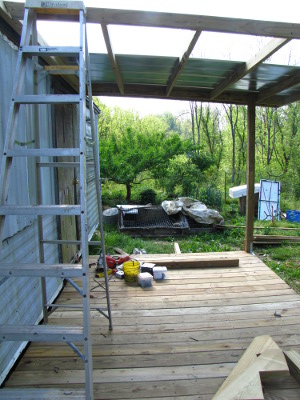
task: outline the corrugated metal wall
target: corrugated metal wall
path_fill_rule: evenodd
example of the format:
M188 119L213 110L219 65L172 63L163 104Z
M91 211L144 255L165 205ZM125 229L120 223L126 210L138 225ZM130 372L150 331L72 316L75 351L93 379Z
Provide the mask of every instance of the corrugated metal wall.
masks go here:
M42 315L40 283L40 279L24 278L10 278L0 282L0 324L8 323L33 324L39 322ZM38 242L36 217L28 216L11 216L6 219L4 235L5 239L1 254L1 261L13 263L24 262L36 262L38 258ZM0 116L0 151L3 147L3 143L12 90L17 54L17 49L5 37L0 34ZM36 202L35 190L36 184L34 159L18 158L13 161L13 183L9 188L9 201L18 204L28 204ZM0 381L1 383L26 343L14 342L2 342L0 346ZM18 130L16 141L21 142L27 142L33 139L32 116L25 114L29 112L24 105L20 110ZM41 110L40 129L44 134L41 141L41 147L50 147L52 140L51 116L48 105ZM49 201L54 199L54 191L49 189L54 186L53 172L45 169L42 173L43 187L43 197ZM55 298L62 285L62 279L48 278L47 283L47 294L49 300ZM46 217L43 221L45 235L49 238L56 238L56 224L52 217ZM45 255L47 262L52 263L58 262L58 250L54 247L45 249ZM44 92L51 82L45 78L41 79L38 85L39 92ZM34 82L29 78L26 84L31 86Z
M94 168L88 166L87 171L87 198L88 216L89 236L90 238L97 227L99 223L98 218L97 195L96 191L95 174ZM87 121L86 134L88 138L92 143L92 136L90 120L90 111L91 110L87 109ZM88 145L87 152L87 162L90 162L94 160L92 147Z
M34 324L40 321L42 317L42 309L40 285L40 279L32 278L8 278L0 281L0 324L10 323L27 324ZM5 231L5 238L0 256L1 261L12 263L23 262L29 263L38 261L38 246L37 221L35 217L10 216L6 218ZM9 42L9 40L0 33L0 157L1 157L14 76L17 54L17 48ZM32 158L16 158L13 163L13 172L14 176L13 185L10 184L9 199L16 204L36 204L36 184L35 163ZM26 344L19 342L1 342L0 347L0 383L2 382ZM54 109L47 105L40 105L39 110L39 130L43 133L40 139L40 147L51 147L54 140L53 125ZM53 168L41 168L43 204L55 204L58 195L57 190L57 174ZM21 106L16 146L34 139L33 118L30 107ZM89 227L91 236L98 223L97 216L97 208L94 175L89 168L88 187L88 197ZM56 217L43 217L44 237L48 239L56 239L58 230ZM47 295L50 302L56 297L62 286L62 279L47 278ZM45 260L49 263L59 262L60 258L58 246L49 245L45 247ZM38 75L38 93L45 93L50 91L50 78L41 71ZM29 76L26 82L27 87L32 87L34 78ZM72 129L68 134L75 135L77 129ZM32 143L29 147L34 148L36 143ZM43 161L51 161L44 157Z

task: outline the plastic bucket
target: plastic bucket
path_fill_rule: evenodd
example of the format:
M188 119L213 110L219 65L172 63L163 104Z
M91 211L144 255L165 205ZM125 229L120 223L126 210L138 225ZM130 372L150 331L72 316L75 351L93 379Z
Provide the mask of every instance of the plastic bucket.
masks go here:
M130 260L123 263L123 267L124 277L125 281L130 283L138 281L137 280L137 278L140 271L140 264L138 261L134 260Z

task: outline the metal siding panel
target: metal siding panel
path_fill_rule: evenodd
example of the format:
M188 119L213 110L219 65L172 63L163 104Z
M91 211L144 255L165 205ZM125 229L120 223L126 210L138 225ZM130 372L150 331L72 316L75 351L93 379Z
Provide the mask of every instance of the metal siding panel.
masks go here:
M10 278L5 281L1 281L0 312L0 323L13 322L34 324L40 321L42 317L41 296L39 288L41 281L37 278ZM16 216L9 219L5 229L5 238L1 254L1 261L18 262L38 262L37 222L35 218L29 217ZM7 39L0 34L0 88L1 92L0 103L0 151L3 147L3 143L6 127L6 122L12 90L17 52L16 47L9 43ZM18 179L12 179L13 184L10 190L10 197L18 204L28 204L35 201L35 189L36 185L35 176L35 165L33 159L20 160L13 165L13 172ZM5 377L26 343L2 342L0 346L0 384ZM51 106L42 105L39 128L43 135L41 139L41 147L50 147L52 138ZM42 193L43 198L46 203L51 203L55 199L53 170L45 168L41 171L43 184ZM32 116L29 114L29 122L25 123L25 113L31 113L28 107L21 110L19 126L27 129L19 129L17 140L26 141L31 139L31 132ZM55 298L62 286L62 280L55 278L47 278L47 294L49 302ZM43 217L44 237L51 239L56 238L56 222L54 217ZM57 246L45 246L45 258L47 262L54 263L59 261ZM38 91L42 94L50 85L49 79L42 75L39 80Z
M1 306L0 324L7 323L30 324L34 324L40 321L42 317L40 282L39 278L8 278L1 286L0 308ZM38 250L37 231L36 223L32 225L19 232L11 238L6 240L4 243L1 255L1 261L26 263L35 262L38 260L37 248ZM11 363L18 356L20 351L25 345L20 342L2 342L0 345L0 383L4 379L12 364ZM62 280L55 278L47 278L47 295L49 301L56 296L62 285ZM45 255L47 262L52 263L58 262L58 253L48 245L49 249L45 251ZM52 234L54 225L50 219L44 222L45 228L45 234Z
M7 119L14 78L17 53L16 47L8 42L6 38L0 35L0 52L1 56L0 69L0 86L1 90L0 105L0 113L1 117L0 124L1 131L0 138L0 156L2 153L3 143L5 135ZM26 205L33 204L36 202L35 190L36 186L35 175L35 164L34 159L18 157L13 160L12 169L12 175L14 184L10 185L9 190L8 202L11 204ZM19 112L17 135L16 139L20 142L26 142L34 139L32 127L33 122L32 111L32 106L26 106L22 105ZM51 146L51 108L47 105L40 106L41 117L39 121L39 128L43 135L41 139L41 147L47 147ZM35 218L31 216L8 216L5 223L4 238L10 237L32 223ZM43 198L47 201L51 202L54 198L54 192L49 188L53 187L53 172L48 169L43 169L42 173L43 191ZM49 89L50 82L45 75L39 80L38 89L38 93L45 93L47 87ZM26 74L26 85L28 88L33 86L32 76ZM18 143L14 147L19 148ZM34 148L34 144L29 146Z
M91 238L93 234L99 223L98 218L98 209L96 188L95 177L95 172L93 167L87 167L87 198L88 220L89 238ZM88 139L91 140L92 136L90 121L90 111L87 107L87 115L86 134ZM92 146L87 146L87 161L92 162L94 159L93 154L93 150Z

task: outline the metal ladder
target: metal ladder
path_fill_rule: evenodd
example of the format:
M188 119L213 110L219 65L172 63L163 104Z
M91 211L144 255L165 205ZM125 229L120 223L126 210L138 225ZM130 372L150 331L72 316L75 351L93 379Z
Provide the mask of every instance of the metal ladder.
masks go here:
M85 7L82 1L50 1L26 0L21 40L17 60L16 72L8 120L0 172L0 251L1 251L6 215L32 215L37 217L39 244L39 262L32 264L0 263L0 278L7 279L11 277L39 277L41 281L41 291L44 325L0 325L0 341L30 341L65 342L83 359L85 371L85 390L77 393L78 398L93 399L93 377L90 314L89 251L89 244L87 220L87 168L91 167L86 159L87 147L93 146L94 169L101 242L102 263L104 267L104 271L107 308L106 313L99 309L109 320L109 328L112 329L109 293L102 220L102 210L98 142L94 118L86 28ZM40 190L36 194L38 205L23 206L7 204L10 180L12 179L12 162L15 157L33 157L36 163L37 181L41 179L40 169L43 165L40 157L52 157L53 162L45 163L49 168L79 168L80 204L64 205L43 205ZM30 149L23 147L15 149L13 145L15 140L17 123L20 106L26 104L32 104L38 119L38 104L78 104L79 148L40 148L38 135L35 140L36 148ZM24 94L26 60L29 58L36 62L38 58L46 55L50 57L76 57L79 68L72 66L53 67L57 74L61 68L64 73L78 74L78 94ZM80 244L81 262L77 264L71 263L46 264L43 245L48 242L44 239L43 224L43 217L48 215L57 217L73 215L80 219L80 241L69 240L69 244ZM48 308L52 306L47 303L46 284L46 277L60 277L66 279L82 295L83 327L68 327L48 325ZM60 47L42 46L38 44L36 21L42 19L69 20L70 16L80 24L80 42L78 47ZM70 398L73 394L68 390L50 388L48 398ZM90 113L92 140L86 138L86 86L88 90L88 97ZM14 390L0 389L0 398L13 398L18 395ZM44 389L30 389L31 398L44 398ZM77 162L57 162L57 157L69 157ZM68 240L58 239L53 242L58 245L67 244ZM84 353L79 350L74 342L83 344ZM74 282L74 278L81 280L81 288Z

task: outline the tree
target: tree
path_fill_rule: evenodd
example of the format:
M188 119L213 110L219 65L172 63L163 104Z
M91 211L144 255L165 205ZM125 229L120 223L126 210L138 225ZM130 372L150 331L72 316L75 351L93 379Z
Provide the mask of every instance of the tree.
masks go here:
M235 161L236 149L235 151L236 144L236 140L237 124L239 116L239 109L237 105L231 105L233 104L227 105L223 104L224 109L230 126L231 135L232 139L232 177L231 179L233 184L235 181L235 176L236 172L235 165Z
M257 117L257 144L259 145L258 149L261 154L262 163L268 167L270 166L273 157L275 153L275 148L279 125L278 112L275 108L264 107L266 108L259 108L256 113Z
M204 111L203 120L203 129L208 146L208 149L211 157L215 162L218 171L219 167L220 169L220 164L222 159L223 149L223 136L222 132L220 128L220 114L218 108L213 108L208 104Z
M112 179L114 182L126 185L127 194L126 199L129 203L131 199L131 191L132 185L140 183L144 180L158 174L158 171L166 169L168 163L175 155L180 154L186 151L185 142L181 140L179 136L175 134L168 134L162 130L158 132L153 130L146 133L128 127L122 135L113 134L105 140L100 140L100 152L102 176Z
M189 103L190 107L190 110L192 126L192 139L194 146L198 145L198 149L201 143L201 125L202 119L203 105L201 102L199 106L197 102L191 102Z

